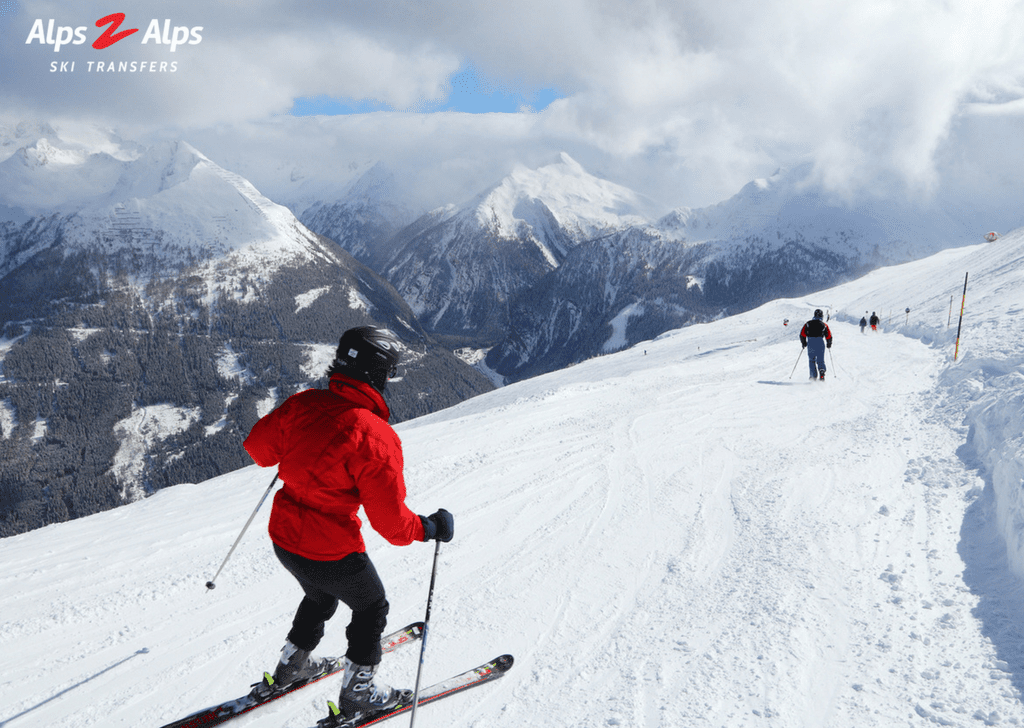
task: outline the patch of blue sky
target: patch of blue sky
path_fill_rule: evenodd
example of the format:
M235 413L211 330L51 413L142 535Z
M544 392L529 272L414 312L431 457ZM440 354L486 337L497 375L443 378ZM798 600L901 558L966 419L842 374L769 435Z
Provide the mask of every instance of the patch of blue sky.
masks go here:
M422 113L432 113L448 111L471 113L508 113L539 112L564 95L554 88L524 90L503 87L479 75L472 65L465 67L451 77L451 93L444 99L424 102L409 110ZM338 98L322 95L296 99L289 113L294 116L325 115L329 116L358 114L394 110L391 106L378 100L364 99Z

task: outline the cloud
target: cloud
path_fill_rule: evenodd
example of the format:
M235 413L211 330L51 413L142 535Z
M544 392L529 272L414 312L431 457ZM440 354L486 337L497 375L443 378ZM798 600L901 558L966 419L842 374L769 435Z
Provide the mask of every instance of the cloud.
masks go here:
M172 126L182 128L248 121L287 111L298 97L320 94L378 99L399 109L444 94L446 78L459 67L459 59L453 52L431 47L429 42L388 43L332 18L303 17L290 6L274 3L176 4L172 13L163 4L140 3L132 7L120 29L137 28L138 32L106 49L96 50L90 42L101 34L94 21L107 15L103 6L89 2L77 4L74 10L45 3L29 4L3 26L1 92L10 104L33 110L40 115L72 113L127 127ZM56 27L83 28L85 43L55 48L38 40L25 44L37 19L48 27L52 18ZM155 20L161 28L188 28L191 42L173 47L146 34Z
M265 0L220 2L135 3L125 20L144 31L154 17L177 27L201 27L202 42L177 48L127 39L102 52L86 44L60 49L24 44L34 18L54 18L58 25L90 26L110 11L108 3L21 2L18 12L0 17L0 98L9 110L34 117L96 119L123 129L185 135L221 144L222 156L233 157L245 136L281 139L279 149L248 148L248 155L267 154L269 168L316 167L317 156L342 164L370 156L401 158L426 181L449 174L437 192L499 177L514 161L545 160L562 148L583 164L669 204L711 204L782 164L812 161L818 183L841 196L896 194L919 198L955 193L973 148L1001 169L997 148L1007 148L1006 160L1017 160L1024 141L1017 132L1024 89L1024 4L1019 0L865 0L739 0L725 4L693 0L525 0L516 3L440 2L294 3ZM417 114L450 96L453 77L468 65L501 89L515 94L555 87L566 96L538 113L501 115ZM377 113L346 121L308 121L300 127L313 138L289 140L294 121L283 117L299 98L316 96L362 100L407 113ZM85 73L82 65L102 55L117 61L177 62L177 72ZM76 73L50 73L49 63L75 60ZM1019 181L1006 194L1022 192Z

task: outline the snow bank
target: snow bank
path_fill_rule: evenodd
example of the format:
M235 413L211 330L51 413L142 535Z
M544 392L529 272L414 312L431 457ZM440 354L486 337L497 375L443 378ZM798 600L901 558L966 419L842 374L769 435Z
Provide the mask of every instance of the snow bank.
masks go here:
M969 433L961 455L981 471L992 485L995 495L996 517L1000 535L1005 542L1009 565L1017 576L1024 578L1024 358L1011 362L968 357L958 369L950 369L944 378L961 380L954 385L958 395L974 399L965 418Z

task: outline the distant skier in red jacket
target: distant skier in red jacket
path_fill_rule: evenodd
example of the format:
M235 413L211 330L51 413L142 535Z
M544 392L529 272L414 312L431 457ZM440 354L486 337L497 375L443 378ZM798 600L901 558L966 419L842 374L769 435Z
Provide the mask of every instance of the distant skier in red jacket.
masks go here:
M324 635L324 627L342 601L353 611L346 632L348 643L339 706L343 719L391 707L400 699L400 692L373 677L382 658L379 640L384 631L389 607L380 578L366 552L357 511L362 507L373 528L392 544L402 546L417 541L451 541L454 530L453 516L443 508L428 517L416 516L405 504L402 443L388 423L389 411L382 395L400 360L399 343L389 332L367 326L349 329L341 337L334 361L328 371L329 389L312 389L297 393L256 423L243 445L256 463L264 467L277 466L283 486L274 499L268 530L278 559L299 582L304 592L276 670L253 689L259 698L269 697L277 689L314 677L325 669L327 661L310 655Z

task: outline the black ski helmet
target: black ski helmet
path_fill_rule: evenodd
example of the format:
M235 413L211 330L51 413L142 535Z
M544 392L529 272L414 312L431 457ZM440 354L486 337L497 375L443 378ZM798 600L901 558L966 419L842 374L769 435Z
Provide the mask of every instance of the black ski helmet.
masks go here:
M361 326L348 329L340 338L334 365L332 365L331 372L339 372L358 380L368 383L380 392L384 392L388 379L396 376L398 364L400 360L400 343L389 331L371 326Z
M824 314L822 310L820 309L815 309L813 316L816 319L822 319L824 318Z

